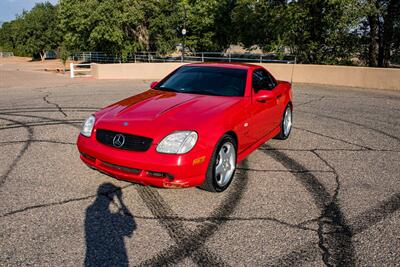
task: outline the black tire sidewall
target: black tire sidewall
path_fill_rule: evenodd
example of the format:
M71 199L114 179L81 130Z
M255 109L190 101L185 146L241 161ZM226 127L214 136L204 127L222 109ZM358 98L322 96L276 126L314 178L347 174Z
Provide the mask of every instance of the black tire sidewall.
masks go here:
M216 192L221 192L227 189L231 183L235 174L236 170L237 156L237 145L235 140L229 135L224 135L219 141L216 146L214 150L213 155L211 159L209 171L212 173L208 173L207 176L211 174L211 181L214 188ZM233 144L235 151L235 157L236 161L235 164L235 168L229 181L227 184L221 187L217 182L216 180L215 169L217 156L222 146L228 142L229 142Z

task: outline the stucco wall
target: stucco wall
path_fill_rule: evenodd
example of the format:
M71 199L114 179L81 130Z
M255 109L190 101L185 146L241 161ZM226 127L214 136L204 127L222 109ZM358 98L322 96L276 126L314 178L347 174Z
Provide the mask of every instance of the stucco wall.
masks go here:
M182 63L126 63L122 64L92 64L92 74L94 78L101 79L138 79L155 80L159 80L164 77L177 68L183 65Z
M379 89L400 90L400 69L369 68L363 67L332 66L318 65L305 65L299 64L294 66L293 78L293 82L298 83L308 83L332 85ZM130 63L126 64L92 64L92 70L93 76L98 79L136 79L159 80L175 69L182 65L182 63ZM269 70L277 79L282 80L290 81L293 68L292 64L257 64L263 66Z

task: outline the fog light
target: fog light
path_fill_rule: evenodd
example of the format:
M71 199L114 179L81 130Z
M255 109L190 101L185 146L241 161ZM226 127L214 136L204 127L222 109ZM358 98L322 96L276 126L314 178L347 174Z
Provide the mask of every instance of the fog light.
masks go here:
M171 175L167 173L160 172L150 171L146 171L147 173L147 175L160 178L165 178L165 177L171 180L173 180L174 177Z

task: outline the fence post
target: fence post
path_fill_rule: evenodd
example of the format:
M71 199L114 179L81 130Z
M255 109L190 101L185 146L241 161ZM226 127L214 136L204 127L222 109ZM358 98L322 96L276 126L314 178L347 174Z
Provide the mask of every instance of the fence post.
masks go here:
M229 53L229 62L231 62L231 53Z
M74 77L74 70L73 63L70 63L70 78L73 79Z
M202 62L204 62L204 53L202 53Z
M262 63L262 55L260 55L260 63Z

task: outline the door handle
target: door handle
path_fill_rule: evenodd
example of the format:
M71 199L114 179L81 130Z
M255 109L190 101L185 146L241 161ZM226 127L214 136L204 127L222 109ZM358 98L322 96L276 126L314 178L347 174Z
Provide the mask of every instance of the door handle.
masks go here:
M280 95L277 95L277 99L281 98L282 96L282 94L278 94Z

